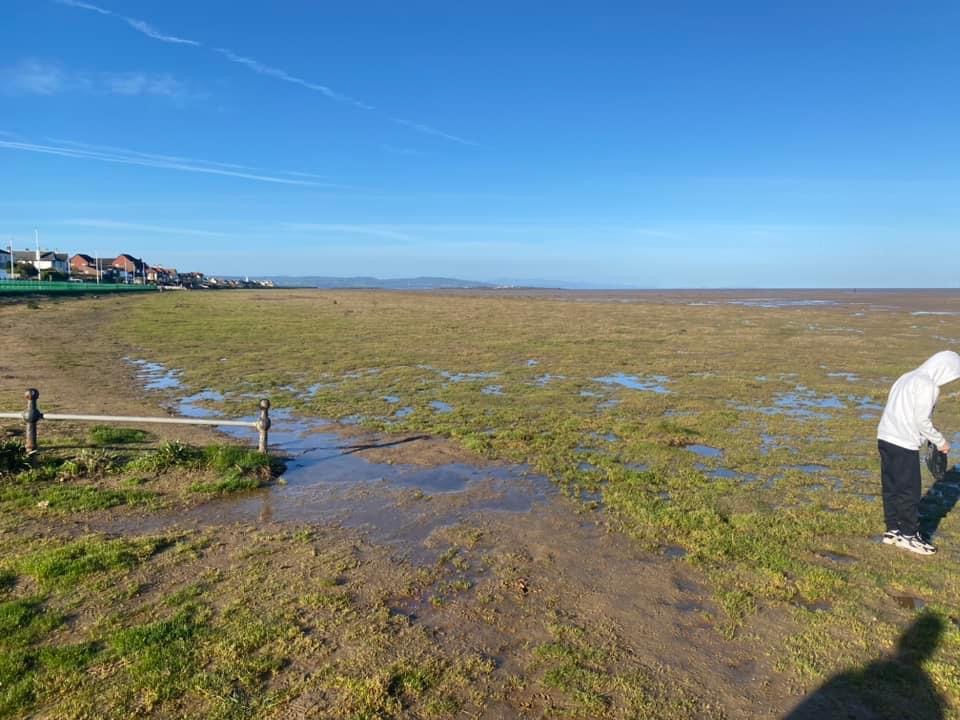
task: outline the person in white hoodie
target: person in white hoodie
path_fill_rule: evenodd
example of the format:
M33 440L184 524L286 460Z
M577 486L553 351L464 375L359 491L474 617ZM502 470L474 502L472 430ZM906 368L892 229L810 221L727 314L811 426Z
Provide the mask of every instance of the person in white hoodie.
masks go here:
M932 356L918 368L901 376L892 386L877 431L878 445L881 461L881 479L884 516L886 528L882 541L919 554L933 554L937 549L920 534L918 513L921 489L921 477L919 449L928 440L942 452L949 453L950 445L941 432L934 427L931 417L939 396L940 387L960 378L960 355L952 351L942 351Z

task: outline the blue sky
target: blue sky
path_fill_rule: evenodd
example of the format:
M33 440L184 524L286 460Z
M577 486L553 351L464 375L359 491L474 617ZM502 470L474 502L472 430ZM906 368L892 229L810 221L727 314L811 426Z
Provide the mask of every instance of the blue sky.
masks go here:
M106 255L129 252L152 262L217 274L440 275L477 279L534 279L608 286L689 287L958 286L954 257L960 234L960 93L960 6L955 2L657 2L313 3L286 1L5 0L0 33L0 240L28 248L36 226L46 247Z

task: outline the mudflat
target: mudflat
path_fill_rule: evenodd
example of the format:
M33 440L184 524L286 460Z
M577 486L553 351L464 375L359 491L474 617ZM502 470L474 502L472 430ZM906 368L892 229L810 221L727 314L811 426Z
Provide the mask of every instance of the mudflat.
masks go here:
M527 717L806 717L841 700L852 717L958 717L960 664L955 472L937 484L924 477L923 521L941 552L925 559L882 545L875 426L891 381L938 350L960 346L960 292L796 291L648 292L468 291L436 293L277 290L31 301L0 305L5 341L0 361L0 408L21 411L23 389L36 386L45 412L250 416L262 396L275 405L272 452L286 461L283 471L230 447L254 444L251 434L147 425L96 435L87 424L41 423L41 453L26 464L13 454L0 479L0 716L19 717ZM945 388L934 421L952 438L960 426L957 388ZM7 447L16 445L18 424L9 421Z

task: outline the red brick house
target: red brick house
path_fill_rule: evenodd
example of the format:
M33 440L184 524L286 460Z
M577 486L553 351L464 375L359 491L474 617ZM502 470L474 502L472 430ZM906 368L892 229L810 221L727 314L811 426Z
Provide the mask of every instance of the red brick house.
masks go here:
M162 285L178 284L178 274L176 269L159 266L146 267L146 275L147 281Z
M139 283L145 282L145 275L146 265L143 260L124 253L119 256L112 261L111 265L117 272L121 282L129 282Z
M110 258L97 258L79 252L70 258L70 270L72 276L86 280L100 280L106 282L114 282L116 278L116 273L112 266L114 260Z

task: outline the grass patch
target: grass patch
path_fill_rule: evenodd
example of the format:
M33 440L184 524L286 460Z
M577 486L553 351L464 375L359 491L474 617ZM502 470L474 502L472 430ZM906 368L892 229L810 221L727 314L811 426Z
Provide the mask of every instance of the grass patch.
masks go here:
M175 440L162 443L157 449L135 458L126 464L125 470L135 472L150 472L157 473L176 468L193 467L198 467L203 456L202 450Z
M229 473L233 472L244 473L263 471L269 471L271 467L271 459L269 455L244 447L232 445L212 445L203 449L203 459L206 466L215 471L222 473Z
M2 440L0 443L0 474L19 473L29 468L29 463L24 444L22 442L14 440Z
M198 482L190 485L193 492L222 494L251 490L262 486L272 478L275 466L269 455L239 446L227 445L213 445L202 449L202 463L204 467L220 475L220 479L209 482Z
M84 486L57 485L44 489L38 494L39 502L46 503L46 507L52 510L67 512L80 512L102 510L120 506L151 506L157 502L157 494L148 491L136 490L115 490Z
M206 627L209 612L198 605L190 604L180 609L170 618L120 630L109 640L108 646L114 656L123 661L127 681L126 688L139 694L141 703L148 710L158 703L183 695L191 686L191 680L198 671L198 642Z
M87 537L61 546L43 549L27 556L16 563L19 572L32 576L45 587L62 588L73 586L88 576L128 569L154 554L169 544L165 538L152 538L136 540L119 539L107 540L97 537Z
M58 646L38 645L65 622L65 618L61 613L49 610L39 596L0 603L0 635L3 639L0 645L0 717L12 716L27 710L35 703L39 695L47 688L58 688L67 683L76 682L99 650L95 643Z
M140 443L147 442L150 438L150 434L145 431L138 429L107 426L94 426L89 433L91 441L99 445L120 444Z
M59 461L56 472L56 479L62 482L88 478L100 477L110 473L120 466L120 460L116 455L102 450L83 450L72 458ZM54 459L51 464L58 462Z
M578 628L554 624L551 629L554 641L537 646L533 655L544 665L543 682L545 686L559 691L569 697L572 712L579 717L596 717L605 713L610 701L606 694L610 691L610 677L602 663L605 654L585 644L583 631Z
M223 494L254 489L265 485L283 465L266 454L245 447L233 445L215 445L199 448L176 442L166 442L158 448L129 462L125 469L132 472L160 472L176 468L211 471L220 477L214 480L200 480L189 485L192 492L211 494Z
M227 494L237 492L247 491L259 488L263 485L262 481L255 477L242 477L238 475L232 475L232 476L211 482L198 482L191 484L190 488L192 492L210 494Z

